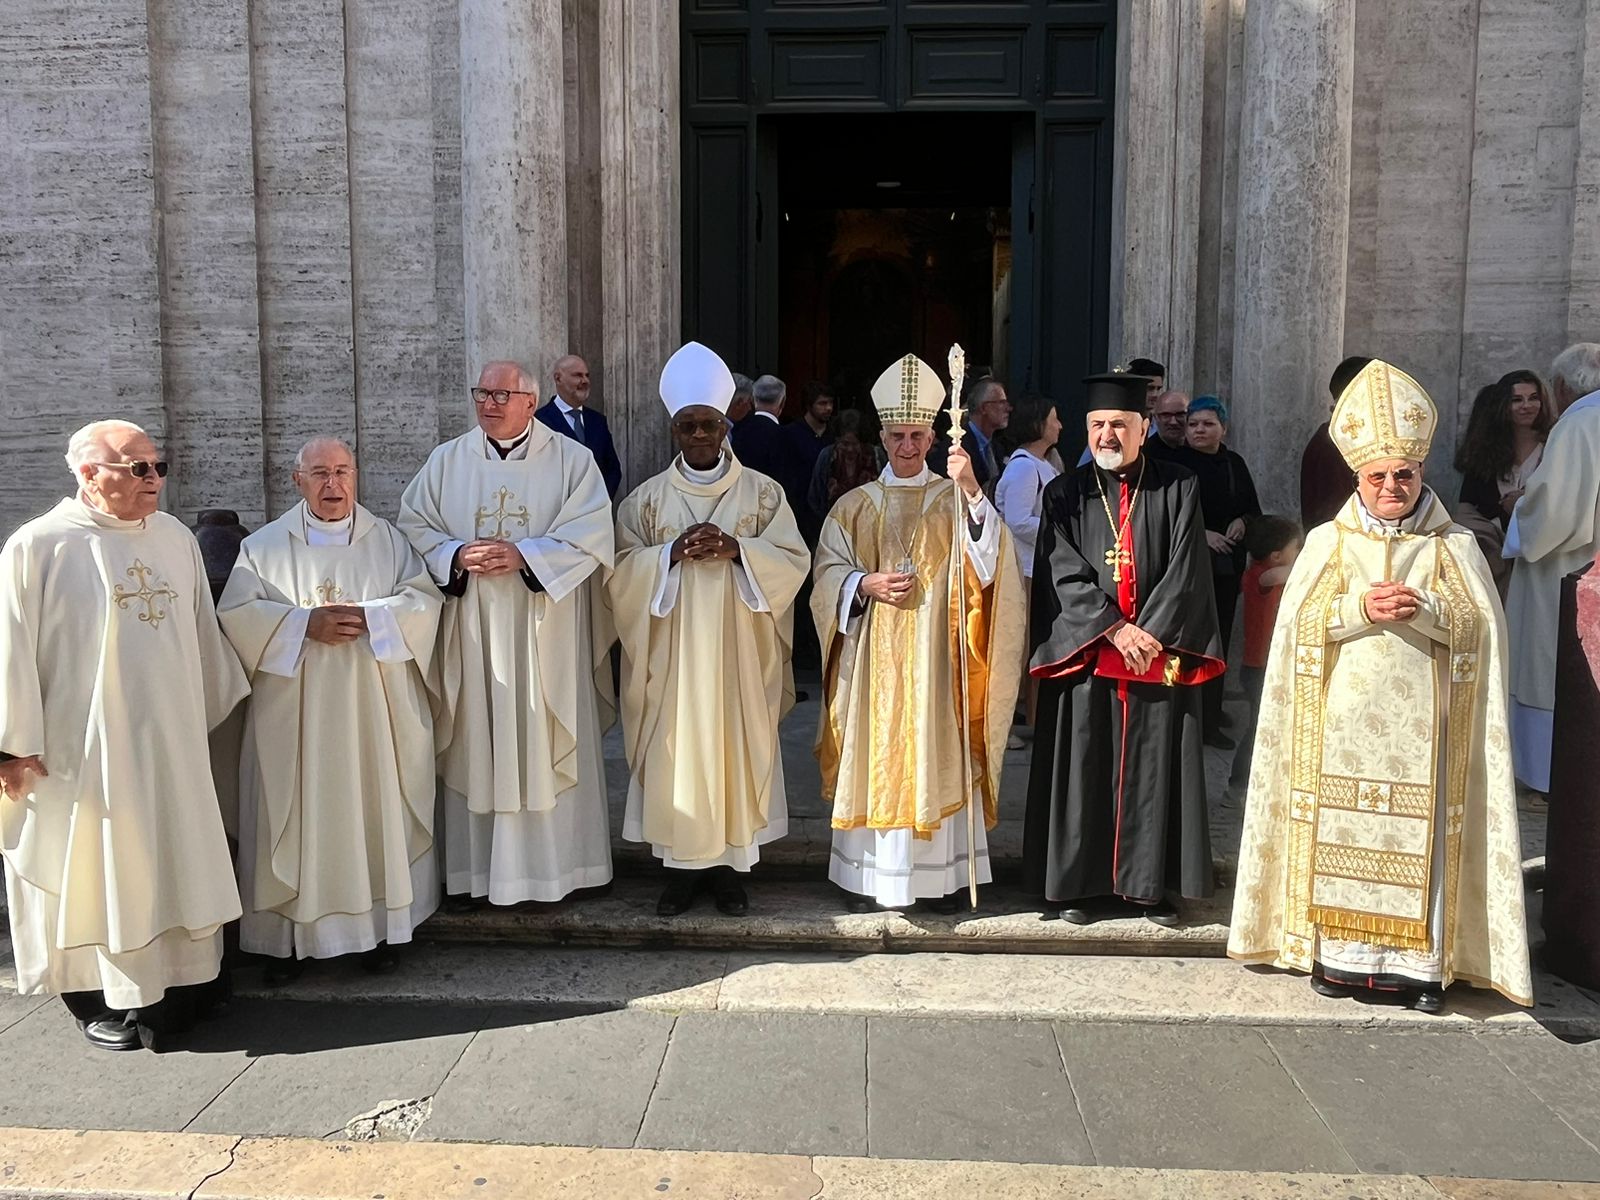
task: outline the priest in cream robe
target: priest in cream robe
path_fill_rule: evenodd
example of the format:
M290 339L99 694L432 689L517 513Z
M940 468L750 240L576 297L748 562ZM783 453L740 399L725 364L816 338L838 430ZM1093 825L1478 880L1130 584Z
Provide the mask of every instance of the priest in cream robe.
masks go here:
M79 491L13 533L0 552L0 833L19 994L59 993L91 1044L109 1050L155 1049L224 996L219 980L224 926L241 912L209 762L207 736L247 693L245 677L217 625L200 548L182 522L156 509L168 466L145 431L130 423L105 420L74 433L66 455Z
M1387 363L1373 360L1346 386L1334 410L1330 434L1356 477L1356 491L1333 520L1311 530L1284 590L1272 638L1249 788L1228 951L1231 957L1309 973L1313 989L1330 997L1371 990L1396 993L1421 1012L1443 1012L1445 990L1455 979L1497 990L1519 1005L1532 1003L1517 813L1506 716L1506 630L1493 580L1473 534L1452 522L1444 502L1422 482L1422 466L1438 421L1435 405L1414 379Z
M1552 391L1559 416L1549 435L1540 464L1528 481L1508 527L1503 556L1521 560L1512 577L1505 607L1511 634L1510 685L1514 761L1517 779L1535 792L1549 792L1560 593L1564 577L1592 563L1600 546L1600 343L1578 343L1558 356L1551 369Z
M669 876L657 908L666 917L687 911L704 883L723 914L742 915L749 904L739 877L759 861L759 847L787 833L787 809L777 723L795 702L790 662L795 598L810 569L810 556L779 483L741 465L725 445L734 380L725 363L709 349L691 341L670 358L659 381L679 453L668 469L648 480L624 500L618 513L616 566L607 584L622 649L622 712L630 774L623 833L629 841L648 842Z
M1003 756L1020 680L1025 597L1017 556L1004 523L980 490L968 456L958 445L949 450L948 479L934 475L926 464L934 420L946 393L936 373L910 354L886 370L871 389L890 462L878 479L842 495L824 523L815 560L812 611L824 656L824 705L816 749L834 830L829 873L853 912L925 901L938 912L954 913L968 887L970 855L979 883L991 880L986 833L995 824ZM969 671L971 776L964 788L958 652L966 655ZM969 841L968 794L983 807ZM958 487L965 497L963 529L956 530Z
M361 953L363 967L376 974L396 967L395 945L410 942L414 928L438 907L439 880L432 846L435 796L432 720L425 682L443 599L406 537L356 502L356 464L348 445L335 438L316 438L298 452L293 477L303 501L245 539L218 608L219 620L252 681L240 769L240 949L280 960L266 968L266 982L274 987L297 977L303 960Z
M434 655L431 682L440 707L436 723L443 875L455 907L559 900L573 891L609 886L612 872L601 735L614 717L609 649L613 637L596 592L613 559L614 535L610 503L602 475L589 449L532 419L539 397L534 377L514 361L486 365L472 394L478 427L436 448L402 496L398 524L447 596Z

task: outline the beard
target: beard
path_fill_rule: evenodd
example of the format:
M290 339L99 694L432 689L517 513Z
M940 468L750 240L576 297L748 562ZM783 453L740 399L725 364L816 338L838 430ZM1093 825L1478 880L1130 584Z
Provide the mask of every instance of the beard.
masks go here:
M1125 460L1124 452L1119 448L1115 450L1096 449L1092 454L1093 460L1097 466L1104 470L1113 471L1119 469L1123 464Z

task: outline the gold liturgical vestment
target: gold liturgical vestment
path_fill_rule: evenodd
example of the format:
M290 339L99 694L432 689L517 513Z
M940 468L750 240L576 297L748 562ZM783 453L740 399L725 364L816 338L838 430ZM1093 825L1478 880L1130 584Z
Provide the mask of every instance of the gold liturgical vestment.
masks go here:
M435 795L430 702L424 685L443 600L418 556L396 528L357 505L335 540L323 534L304 502L245 539L218 608L220 621L252 680L241 766L241 813L250 821L241 838L242 947L250 952L287 955L291 940L300 957L328 957L410 939L414 905L425 916L437 897L413 895L413 864L432 851ZM306 622L316 606L359 605L366 612L369 632L349 643L330 645L306 637Z
M1313 529L1285 587L1270 651L1252 769L1229 944L1230 957L1302 970L1350 956L1383 965L1372 970L1448 986L1455 978L1496 989L1517 1003L1531 1004L1519 837L1508 737L1504 622L1487 565L1471 534L1454 524L1432 493L1425 491L1417 510L1397 528L1377 529L1353 496L1333 522ZM1396 580L1420 591L1425 599L1413 621L1371 624L1362 610L1362 597L1375 581Z
M103 990L110 1009L130 1009L154 1004L169 987L209 982L219 973L223 926L241 913L209 762L207 736L247 693L244 674L218 628L200 550L192 534L174 517L158 512L141 521L120 521L72 497L15 531L0 554L0 748L17 757L40 756L50 774L33 777L27 797L0 801L10 919L19 993Z
M964 806L957 653L968 656L972 793L982 804L986 829L996 822L999 779L1020 678L1026 600L1011 538L994 514L1000 540L993 581L984 587L967 554L954 560L955 484L927 472L921 485L891 486L878 479L841 496L825 521L816 556L812 609L824 655L825 704L817 744L825 798L832 803L834 829L910 830L925 838ZM896 571L904 560L913 564L918 581L905 605L868 603L852 632L841 628L841 595L856 572ZM960 626L961 588L965 588L966 627Z
M685 475L681 457L630 495L619 508L616 564L607 585L622 649L622 717L631 772L625 836L650 843L670 866L727 865L744 868L754 861L754 846L771 828L774 798L785 816L778 722L795 702L790 665L794 600L810 567L809 553L777 483L725 455L720 478L714 472ZM670 545L686 527L710 521L740 541L740 561L668 563Z

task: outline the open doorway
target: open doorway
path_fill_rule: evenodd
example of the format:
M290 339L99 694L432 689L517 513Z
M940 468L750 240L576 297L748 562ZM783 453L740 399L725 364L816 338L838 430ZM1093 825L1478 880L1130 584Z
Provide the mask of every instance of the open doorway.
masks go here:
M885 368L909 350L943 373L947 350L954 341L964 345L970 374L988 370L1005 377L1009 350L1015 131L1033 118L1006 114L900 114L783 115L762 120L760 137L772 139L777 168L777 366L793 397L810 378L834 385L841 407L867 407L870 385Z

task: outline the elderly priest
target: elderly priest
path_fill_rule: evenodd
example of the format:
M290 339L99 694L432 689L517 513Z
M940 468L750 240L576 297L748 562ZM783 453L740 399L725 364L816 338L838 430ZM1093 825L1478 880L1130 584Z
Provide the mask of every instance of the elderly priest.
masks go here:
M493 904L559 900L574 890L609 885L612 873L601 733L612 717L609 645L594 601L602 570L612 566L614 537L609 496L594 457L583 445L532 419L539 398L534 378L516 362L493 362L484 367L472 397L478 427L436 449L403 493L398 523L447 596L432 671L442 712L436 724L445 886L463 908L486 896Z
M759 860L759 846L785 836L788 820L777 722L795 701L789 668L795 597L810 568L810 556L777 482L741 465L724 445L728 433L723 416L735 390L731 372L713 351L691 341L672 356L662 373L659 392L669 412L679 455L667 469L644 483L623 502L618 515L617 559L609 590L622 649L622 712L631 775L625 811L624 838L649 843L669 875L657 911L670 917L688 909L703 882L709 885L719 910L732 916L745 913L748 902L738 876Z
M1330 433L1354 474L1356 490L1333 520L1312 530L1286 584L1273 633L1251 775L1228 951L1233 958L1306 972L1323 996L1384 990L1401 994L1421 1012L1443 1011L1443 991L1455 978L1497 990L1520 1005L1532 1003L1518 827L1507 724L1505 629L1494 583L1472 533L1453 523L1442 500L1422 483L1422 467L1438 422L1435 405L1415 380L1386 362L1366 364L1340 395Z
M1108 917L1141 916L1161 926L1178 922L1172 894L1194 899L1212 894L1213 877L1200 727L1201 685L1224 670L1196 478L1185 467L1146 454L1145 377L1114 372L1089 378L1086 421L1091 462L1045 486L1033 574L1031 674L1043 680L1024 829L1024 879L1070 922L1083 925Z
M854 912L926 901L938 912L956 912L973 869L980 883L991 878L986 832L995 822L1003 755L1018 688L1025 611L1021 576L1009 533L977 483L970 458L958 445L949 450L949 479L938 477L925 464L945 389L932 369L910 354L886 370L872 388L890 461L879 478L842 495L825 520L815 561L812 608L824 659L824 707L816 749L834 831L829 873ZM967 657L969 720L963 732L959 653ZM983 805L969 842L968 798ZM965 497L965 520L958 517L957 487ZM965 762L972 768L966 787L961 780Z
M223 927L241 913L208 757L207 737L246 693L245 679L218 628L199 545L180 521L156 510L168 467L145 431L124 421L103 421L82 428L70 438L66 456L79 492L14 532L0 552L0 835L19 994L59 993L92 1044L108 1050L157 1049L218 1000Z
M265 971L269 986L295 978L302 960L360 953L368 971L385 971L395 966L394 945L411 941L413 928L437 908L439 883L433 850L434 786L431 713L423 675L431 659L442 599L415 551L395 527L356 503L356 465L349 447L336 438L316 438L298 452L293 477L303 502L245 539L218 608L220 621L252 680L240 770L241 949L279 959Z

